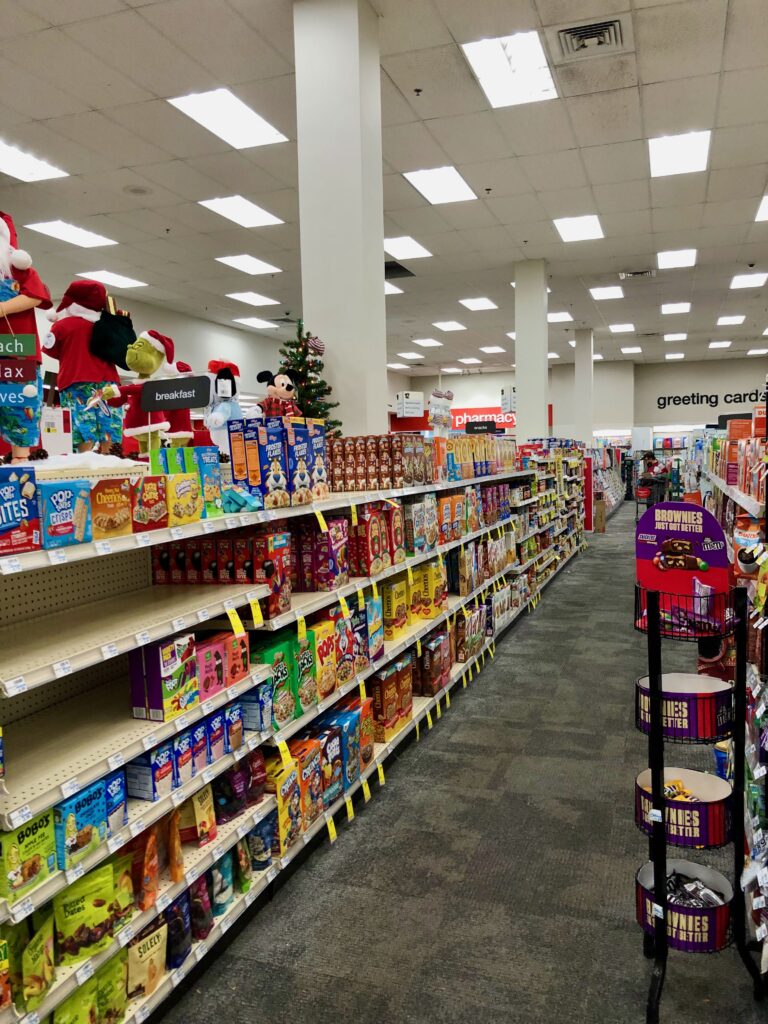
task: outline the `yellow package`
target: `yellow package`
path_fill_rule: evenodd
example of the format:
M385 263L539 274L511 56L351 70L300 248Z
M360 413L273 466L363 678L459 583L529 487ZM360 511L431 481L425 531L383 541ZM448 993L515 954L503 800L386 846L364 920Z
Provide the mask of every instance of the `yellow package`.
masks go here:
M385 640L389 641L396 640L406 632L408 624L409 602L408 586L406 578L395 581L390 581L382 584L380 589L382 599Z
M284 765L280 755L273 755L265 759L266 777L266 791L275 794L277 805L277 849L273 846L273 854L283 857L291 847L299 840L302 829L301 798L298 771L298 763L292 758L289 765Z
M420 613L420 619L430 619L436 617L443 609L443 576L438 562L425 563L422 569L422 603Z
M167 501L169 513L168 524L172 527L200 520L203 512L203 498L201 490L199 477L197 473L176 473L166 476Z

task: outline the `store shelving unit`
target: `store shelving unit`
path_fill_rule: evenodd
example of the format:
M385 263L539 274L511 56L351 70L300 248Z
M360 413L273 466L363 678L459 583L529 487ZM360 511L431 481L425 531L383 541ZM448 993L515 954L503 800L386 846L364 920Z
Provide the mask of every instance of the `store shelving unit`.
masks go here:
M722 478L707 469L702 469L702 475L712 482L712 484L738 504L742 508L754 517L759 518L762 514L763 510L763 506L757 499L735 487L726 483Z

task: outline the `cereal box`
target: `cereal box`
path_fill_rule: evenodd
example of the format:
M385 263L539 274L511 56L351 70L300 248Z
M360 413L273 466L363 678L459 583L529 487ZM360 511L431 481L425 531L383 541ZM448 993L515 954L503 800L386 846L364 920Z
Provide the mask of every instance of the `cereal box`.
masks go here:
M129 796L137 799L154 802L170 795L173 787L173 758L172 743L166 742L145 753L140 755L126 765L126 781Z
M439 543L442 545L450 542L453 538L452 501L451 496L440 496L438 499L438 521Z
M381 596L375 597L371 595L366 597L366 612L369 662L373 664L382 658L384 654L384 634L382 601Z
M265 508L284 508L290 505L291 501L288 491L288 485L285 446L285 430L281 427L269 429L261 426L257 428L260 471L261 479L260 489L263 496Z
M130 477L97 480L91 486L92 534L94 540L106 539L132 534L132 524L131 494L132 490Z
M165 475L149 475L144 477L138 476L131 479L131 491L132 527L134 533L168 527L168 510Z
M215 537L202 537L200 541L200 566L201 582L206 583L217 583L218 567L217 559L218 555L217 540Z
M228 687L240 681L249 675L250 654L249 649L249 636L247 632L241 636L237 636L233 633L223 632L218 634L216 638L222 642L225 656L225 683Z
M374 722L374 741L381 743L388 742L397 733L399 712L399 700L397 686L397 667L393 664L389 664L381 669L366 683L372 699L372 710Z
M359 778L360 770L360 710L339 711L329 717L328 724L338 726L341 731L342 764L343 772L343 785L345 790Z
M199 702L199 693L194 634L183 634L176 637L151 643L131 651L129 655L129 667L134 718L148 718L153 721L169 721L188 710Z
M452 508L453 540L460 540L465 533L465 525L464 498L463 494L455 494L451 496Z
M267 774L266 791L275 794L277 805L277 813L278 825L273 853L278 856L284 856L293 844L299 840L302 830L301 797L297 762L292 759L290 765L284 766L279 756L274 756L266 759L265 765Z
M307 738L302 740L292 740L289 744L290 753L297 765L301 807L302 830L306 831L323 812L322 759L321 743L316 738Z
M103 780L99 780L54 807L54 828L57 865L60 870L69 870L81 861L107 839L107 818L105 792Z
M439 542L439 532L438 515L436 497L433 493L424 495L424 525L425 549L428 551L434 550Z
M318 698L313 645L308 635L305 640L299 640L297 636L293 639L292 650L298 698L297 715L299 716L305 713L317 703Z
M253 582L270 586L270 593L263 603L264 617L268 619L276 617L290 609L292 589L290 576L291 534L286 532L257 534L251 538L251 551L253 566Z
M392 564L386 529L387 523L381 509L381 504L377 502L362 504L356 531L358 546L358 558L360 575L378 575L387 567Z
M186 544L184 540L173 541L168 545L170 553L170 582L174 584L185 584L187 580L186 559Z
M317 732L316 737L321 747L321 757L322 791L324 808L328 808L341 796L343 789L343 765L341 745L341 729L337 726L328 726Z
M358 711L360 716L360 740L359 744L360 758L360 772L364 772L372 763L375 751L374 740L373 698L369 697L361 699L358 693L354 693L346 698L343 705L346 709Z
M203 514L205 518L213 518L223 515L222 491L222 484L219 449L215 445L205 446L185 447L177 450L183 453L183 461L186 472L197 474L202 492L203 500Z
M405 578L394 581L387 581L380 587L383 611L384 639L390 641L395 640L404 634L407 628L408 616L408 588Z
M258 442L258 423L254 420L230 420L227 424L231 462L232 482L244 487L250 494L262 497L260 458Z
M274 642L259 649L254 656L259 663L272 665L273 699L273 727L276 732L296 717L298 699L291 637Z
M425 522L425 507L424 502L415 502L404 506L406 548L409 555L423 554L426 545Z
M370 664L368 640L368 628L366 610L364 606L361 610L357 605L352 611L351 622L354 639L353 647L354 669L355 676L366 670Z
M173 737L172 744L173 766L173 788L179 788L192 779L195 774L195 768L193 756L192 730L185 730Z
M334 626L335 636L336 679L339 686L351 681L355 677L354 656L354 635L350 619L344 616L339 605L334 605L329 611L329 617Z
M308 467L311 479L311 491L313 500L320 500L328 497L330 493L328 481L327 470L326 437L324 420L307 418L306 425L309 437L309 452Z
M327 521L328 530L324 532L316 532L314 539L314 571L316 582L316 589L320 591L329 591L345 585L349 582L348 539L348 520L344 518L334 518Z
M286 446L288 489L291 506L301 506L312 503L311 451L309 436L309 432L306 426L298 424L295 419L288 418L286 429Z
M70 481L39 481L38 488L42 544L44 548L49 549L80 543L90 542L92 530L91 525L90 484L88 480L74 480Z
M45 880L56 867L56 849L52 810L46 810L13 831L0 833L0 893L11 903L26 895L29 889Z
M200 700L204 701L223 690L227 686L226 669L226 657L223 640L218 636L196 642L196 653L198 684Z
M407 622L408 626L412 625L420 616L423 603L423 566L417 566L412 572L412 582L407 580Z
M128 823L127 791L125 771L122 767L104 778L107 821L107 837L113 836Z
M198 584L203 582L202 575L202 537L198 536L184 539L185 551L186 582L191 583Z
M234 539L228 535L221 535L216 538L216 574L218 583L235 583L234 571L235 567L234 558Z
M326 620L320 620L307 630L307 636L313 651L318 696L320 702L333 693L336 687L336 662L335 629L334 623Z
M168 518L168 525L172 527L200 520L203 515L203 500L200 482L197 474L185 472L166 476L166 488L169 513Z
M406 654L396 662L398 711L401 721L401 725L410 720L412 716L413 698L412 675L412 658L410 654Z

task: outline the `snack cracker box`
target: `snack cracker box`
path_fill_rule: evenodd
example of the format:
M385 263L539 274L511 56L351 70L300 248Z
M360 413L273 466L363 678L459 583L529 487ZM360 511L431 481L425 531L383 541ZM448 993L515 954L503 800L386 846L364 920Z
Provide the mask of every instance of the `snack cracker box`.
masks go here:
M354 634L350 619L344 616L339 605L333 605L328 613L329 617L334 626L335 640L336 675L337 686L341 686L353 679L355 675L354 654Z
M177 789L192 779L195 774L195 767L193 755L193 746L191 730L185 730L173 737L172 744L173 768L173 787Z
M132 529L134 533L168 527L168 508L166 486L166 475L159 475L138 476L131 479L131 495Z
M383 611L384 638L389 641L396 640L406 632L408 620L408 587L405 579L384 582L380 588Z
M326 809L330 806L341 796L343 789L343 763L341 745L341 729L337 726L327 726L316 733L316 737L320 744L321 750L321 767L323 804Z
M335 627L333 622L326 620L320 620L307 630L307 636L314 654L315 675L317 683L318 701L322 701L336 690L336 660Z
M291 637L276 641L257 650L254 654L254 659L263 664L272 665L273 701L273 728L277 732L296 717L298 699Z
M226 668L226 656L223 641L219 635L196 643L196 652L198 687L201 701L205 701L217 693L221 692L227 685Z
M260 472L261 480L260 486L265 508L284 508L290 505L285 447L286 441L285 430L281 427L269 428L260 425L257 429Z
M284 766L279 756L268 757L265 762L266 772L266 791L275 794L277 805L277 820L278 824L273 852L277 856L284 856L293 844L299 840L302 830L301 797L297 763L292 758L290 766Z
M54 832L53 809L43 812L12 831L0 833L0 893L11 903L26 895L27 891L45 880L56 869L56 848Z
M96 540L128 535L132 533L131 480L127 477L94 481L91 488L92 538Z
M49 549L80 543L90 543L92 532L90 498L90 484L88 480L74 480L70 481L39 481L38 490L42 544L44 548Z
M384 656L384 632L382 600L381 596L375 597L370 595L366 597L366 612L369 660L372 665Z
M219 448L214 445L206 446L185 447L177 450L183 453L183 461L186 472L197 474L199 481L203 499L203 517L208 518L223 516L222 489L222 483Z
M300 426L295 418L288 418L286 426L286 449L288 490L291 506L298 506L306 505L312 502L311 454L309 432L302 419Z
M241 703L238 700L225 707L224 712L225 744L225 753L231 753L241 748L243 741L243 711Z
M303 641L294 636L292 643L292 652L298 697L297 716L304 714L317 703L318 698L313 645L308 635Z
M107 822L107 836L111 837L128 824L127 791L125 769L122 768L105 777L104 782Z
M241 485L253 495L262 496L260 461L258 442L258 423L254 420L230 420L227 424L231 462L232 483Z
M307 418L306 423L309 439L310 453L308 466L312 483L311 484L312 500L320 500L328 497L330 493L327 470L328 462L327 458L325 426L324 421L319 419Z
M104 784L103 780L98 780L73 796L56 805L53 809L57 867L61 870L68 870L80 862L93 850L107 839L107 816Z
M194 634L183 634L176 637L148 644L129 652L129 666L134 717L163 722L172 720L199 702L199 694Z
M339 711L327 718L327 724L338 726L341 731L341 737L343 777L343 785L345 790L359 778L360 770L360 711L355 709L346 711Z
M355 676L366 670L370 664L367 616L365 606L362 610L356 604L351 613L351 624L354 638L353 645L354 670Z
M203 517L203 501L200 481L196 473L181 472L166 476L166 488L168 508L168 525L171 527L197 521Z
M212 764L223 757L226 751L225 722L225 715L223 710L217 710L205 719L207 732L208 760Z
M322 759L322 749L319 740L311 737L301 740L292 740L289 744L289 751L297 766L301 806L302 830L306 831L323 812Z
M152 802L170 796L173 786L173 758L172 743L166 742L130 761L126 766L126 780L129 797Z

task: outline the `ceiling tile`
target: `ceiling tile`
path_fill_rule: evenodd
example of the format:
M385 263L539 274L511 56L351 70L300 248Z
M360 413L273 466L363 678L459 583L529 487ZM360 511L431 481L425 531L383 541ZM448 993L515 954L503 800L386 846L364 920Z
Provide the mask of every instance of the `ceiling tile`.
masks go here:
M641 87L644 134L648 138L711 128L714 124L720 78L717 74L667 82L660 82Z
M488 206L499 222L510 225L549 220L544 209L533 192L507 197L489 197L486 201Z
M522 156L519 162L531 185L537 191L550 191L588 185L579 153L575 148L560 153L553 159L551 155L538 155Z
M383 69L380 77L382 109L382 125L386 126L406 123L414 121L414 112L401 93Z
M470 248L478 252L489 252L493 254L491 265L498 265L498 261L510 262L517 257L517 251L508 233L504 227L497 225L489 227L466 229L460 232ZM476 261L475 265L480 267L480 262Z
M98 171L114 168L118 162L106 146L103 151L95 151L87 148L78 140L65 137L58 131L60 120L45 121L30 121L17 125L3 134L6 140L22 149L46 160L70 174L77 174L90 170ZM32 183L29 188L39 187L39 183ZM48 126L56 126L56 130ZM90 117L85 114L80 116Z
M650 183L651 197L651 203L654 208L674 206L703 202L706 196L707 178L706 173L683 174L651 179Z
M498 196L504 196L517 194L530 190L530 185L522 169L519 159L513 158L500 160L485 161L462 164L457 168L479 197L485 195L487 188L491 190L489 195Z
M439 208L444 220L454 228L461 229L486 228L496 226L498 223L492 212L484 200L459 203L443 204Z
M464 0L434 0L434 5L441 14L448 29L456 40L460 43L508 35L537 28L537 19L529 0L483 0L483 4L469 4Z
M579 188L567 188L555 190L537 190L537 195L540 203L550 218L577 216L595 213L595 200L590 187L586 186Z
M640 112L639 90L634 88L599 93L589 96L572 97L566 101L573 125L577 141L582 146L594 146L633 140L643 137Z
M558 87L558 94L564 97L583 95L591 93L633 87L638 84L635 54L622 54L612 57L605 57L593 60L578 60L563 64L555 68L555 77Z
M652 209L652 225L655 232L696 229L700 227L703 219L704 203ZM674 247L686 247L682 244Z
M184 158L191 156L232 151L231 147L213 134L204 130L197 124L183 115L164 100L152 100L140 103L109 107L106 114L110 120L130 131L140 141L161 140L168 155Z
M424 124L416 121L410 124L389 126L383 129L383 153L388 162L399 171L405 171L447 165L450 161L445 152L437 143Z
M454 44L381 57L382 65L394 83L407 99L417 115L424 119L445 116L453 116L487 109L488 105L483 93L473 76L459 49ZM416 88L424 90L417 96L413 93Z
M725 48L723 66L729 70L746 67L764 66L768 50L768 21L765 8L764 0L730 0L729 13L726 29Z
M50 84L42 80L36 73L2 59L0 63L0 95L8 106L32 120L42 120L87 110L88 104L63 90L51 88ZM8 122L2 121L4 131Z
M768 110L765 99L768 95L768 67L757 68L728 72L723 75L720 101L717 119L718 126L725 126L747 124L768 120Z
M749 126L741 126L715 129L710 148L710 166L712 169L753 165L765 160L768 150L768 124L762 123Z
M491 112L484 112L444 118L434 118L429 120L429 130L448 155L453 163L462 163L477 160L491 160L505 158L509 153L509 144L502 134Z
M227 153L190 158L187 162L189 167L203 175L219 182L216 194L241 194L271 191L280 188L280 183L254 164L250 162L238 151L231 151Z
M649 183L647 179L642 180L602 184L593 186L592 191L595 198L598 214L646 209L650 206L650 194Z
M254 148L241 151L245 159L266 171L271 177L280 182L285 187L298 187L298 169L297 146L296 142L286 142L281 144Z
M388 220L395 224L402 233L411 234L421 241L423 236L455 229L445 220L440 209L424 204L422 199L422 205L418 208L412 208L400 211L389 211Z
M615 212L603 215L601 221L605 235L609 238L637 236L650 233L652 229L651 222L651 213L650 209L640 210Z
M410 0L406 6L398 0L376 0L375 8L379 16L379 33L380 51L382 55L396 54L417 49L422 49L452 42L451 35L432 0Z
M293 9L292 4L286 4L284 0L261 0L254 6L252 0L228 0L228 6L234 8L246 22L252 26L283 58L292 63L294 58Z
M58 25L119 12L125 9L122 0L67 0L66 4L58 0L24 0L24 9L32 12L52 25Z
M579 0L578 7L578 15L574 17L574 6L572 0L535 0L535 4L543 24L548 25L557 24L561 22L574 23L586 23L589 19L602 17L606 15L615 13L617 6L616 0Z
M675 3L635 11L633 20L641 81L645 84L662 81L715 73L720 71L728 0L690 0L684 3Z
M190 165L187 161L179 160L170 160L159 163L142 166L136 169L149 180L172 190L182 198L197 202L214 196L219 189L221 182L205 175Z
M2 26L2 39L9 39L44 29L52 22L37 10L34 1L22 4L15 0L1 0L0 5L0 22ZM56 0L52 0L51 6L59 6Z
M96 111L91 111L55 119L56 132L95 153L105 152L116 165L133 166L144 163L158 162L167 157L168 153L158 147L138 138L135 134Z
M715 202L761 196L765 194L768 180L768 164L761 164L752 167L734 168L710 171L708 188L706 197L708 202Z
M549 100L540 102L498 109L493 112L496 120L512 148L512 155L524 155L540 153L548 153L575 148L575 142L564 100Z
M617 183L649 178L649 166L646 143L638 141L600 146L586 147L581 150L581 155L585 165L589 179L594 184Z
M721 202L710 202L705 204L703 226L709 226L743 224L753 220L756 207L754 199L737 199Z

